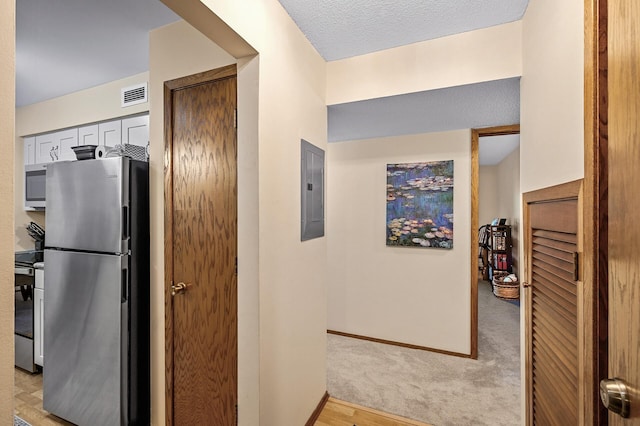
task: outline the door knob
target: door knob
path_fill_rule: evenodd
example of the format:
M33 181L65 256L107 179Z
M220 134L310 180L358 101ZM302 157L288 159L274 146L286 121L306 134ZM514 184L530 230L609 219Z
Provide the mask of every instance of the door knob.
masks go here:
M600 382L600 395L603 405L609 410L625 418L629 417L631 401L627 384L619 378L614 378L612 379L605 379Z
M173 296L187 290L187 287L190 285L183 282L178 283L174 285L172 282L171 289L171 295Z

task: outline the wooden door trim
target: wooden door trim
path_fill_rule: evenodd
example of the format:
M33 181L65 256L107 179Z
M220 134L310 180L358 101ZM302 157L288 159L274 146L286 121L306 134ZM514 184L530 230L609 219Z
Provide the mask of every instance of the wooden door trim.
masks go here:
M532 239L530 233L531 218L529 209L532 204L566 200L578 200L578 239L577 246L579 254L584 252L582 235L583 223L581 218L583 197L583 179L529 192L523 194L522 210L523 220L523 254L521 264L523 268L522 276L525 323L525 344L524 348L525 360L525 425L533 425L533 358L531 350L532 344L532 335L527 331L531 329L532 307L531 290L524 283L532 283ZM578 326L578 356L579 374L578 383L582 383L584 379L584 359L589 356L584 350L585 333ZM584 424L584 407L581 403L584 398L585 387L581 386L578 390L579 415L580 420L579 424ZM583 324L584 318L584 296L578 289L578 324ZM584 272L580 270L579 275L580 288L584 289Z
M173 333L173 309L171 287L174 267L173 262L173 218L172 214L173 208L173 165L172 161L173 143L173 111L172 92L178 90L238 75L236 64L171 80L164 83L164 196L164 290L165 326L165 424L169 425L173 424Z
M608 0L585 0L585 35L584 144L584 251L583 268L586 296L584 325L591 324L585 328L585 353L593 353L589 361L592 367L585 370L583 419L594 419L583 423L599 426L608 424L608 411L599 402L598 381L608 376L608 230L607 226L608 208L608 82L607 78L608 62L608 37L607 33L608 17Z
M479 187L479 138L487 136L497 136L515 134L520 134L520 124L509 125L475 129L471 129L471 257L471 302L470 325L471 329L470 338L470 353L469 358L477 360L478 354L478 262L477 249L478 251L479 201L478 195Z

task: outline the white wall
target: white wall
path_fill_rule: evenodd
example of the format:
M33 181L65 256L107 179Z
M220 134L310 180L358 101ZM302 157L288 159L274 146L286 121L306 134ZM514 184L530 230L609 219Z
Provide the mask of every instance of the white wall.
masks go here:
M523 72L521 82L521 192L526 192L582 178L584 174L584 95L584 0L531 0L523 19Z
M343 142L330 144L327 157L330 168L327 187L327 227L329 259L328 294L328 329L466 354L470 352L470 140L470 130L448 132ZM437 161L454 159L454 248L450 250L389 247L385 246L386 226L386 163Z
M498 190L498 171L497 166L479 166L478 207L478 222L479 226L490 224L493 219L499 217ZM480 143L482 143L482 139L480 139Z
M14 77L15 73L15 1L6 1L0 7L0 71L0 143L3 148L3 153L0 157L0 197L3 201L0 211L0 239L5 242L0 249L0 280L3 289L0 293L0 358L0 424L7 425L13 424L14 342L14 321L13 260L13 248L11 243L14 233L13 217L14 213L12 204L9 200L13 200L14 192L13 186L14 178L14 145L15 87Z
M327 105L342 103L468 84L520 76L522 72L522 25L520 21L510 23L421 42L345 59L329 62L327 66Z

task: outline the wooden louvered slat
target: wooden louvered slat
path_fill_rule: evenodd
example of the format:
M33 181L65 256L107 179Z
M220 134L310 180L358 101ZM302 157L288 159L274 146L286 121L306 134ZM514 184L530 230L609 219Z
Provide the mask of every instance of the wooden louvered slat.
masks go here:
M540 392L538 396L538 401L544 402L547 408L545 411L552 411L556 420L559 419L566 421L568 417L563 413L568 413L575 412L578 404L572 400L573 393L562 392L554 386L558 379L548 377L540 374L534 375L534 383L538 388L546 390L544 392ZM567 422L569 423L562 423L563 425L577 425L577 423Z
M560 339L565 339L569 348L576 348L578 343L577 338L577 328L570 329L563 324L553 320L554 319L543 316L538 316L537 319L538 325L550 330L552 332L561 335L557 337Z
M547 333L541 332L542 331L537 325L533 330L534 337L536 337L539 342L541 348L549 348L549 354L554 354L559 364L560 364L571 371L573 376L577 377L577 371L576 351L567 347L566 343L560 340L555 340L553 336Z
M577 202L573 200L563 200L556 202L529 205L531 232L529 260L530 270L530 320L529 331L530 341L532 405L530 411L534 425L565 425L578 423L578 341L578 299L575 279L577 243Z
M559 338L566 339L568 344L578 344L577 337L578 339L577 327L572 327L564 322L558 321L554 318L543 315L537 315L538 325L543 327L549 329L549 331L560 335Z
M533 348L534 352L544 358L549 358L556 374L560 374L570 380L576 379L575 371L570 371L576 366L577 354L575 353L568 353L562 358L557 357L557 349L563 350L555 345L548 343L547 340L540 336L544 336L545 330L538 327L534 331L534 333L538 339Z
M573 263L573 253L559 250L554 248L548 247L538 244L533 247L534 256L537 253L545 254L567 262Z
M567 272L563 270L552 265L546 263L534 258L533 261L533 268L535 272L538 268L553 275L565 281L571 282L573 279L573 273Z
M577 294L576 287L574 283L569 283L558 281L554 281L552 276L550 281L543 273L538 273L534 276L534 280L540 284L538 285L544 285L552 289L557 296L562 298L571 303L576 298Z
M578 406L577 401L570 395L576 396L572 391L562 390L557 386L558 378L556 377L549 378L545 376L538 370L534 375L534 390L536 390L536 401L538 404L542 403L544 410L554 421L546 424L571 425L575 425L579 424L568 420L575 415L570 413L576 413Z
M540 363L545 363L550 370L542 368L534 370L539 373L545 372L556 381L555 387L563 392L571 392L571 383L576 380L574 375L568 372L565 363L562 362L556 359L555 354L550 352L555 349L550 348L546 349L542 347L542 343L540 343L534 347L534 354Z
M575 251L575 244L567 243L566 242L550 240L539 237L533 239L533 244L551 248L555 249L569 253Z
M541 269L537 269L534 276L534 280L539 281L544 281L555 284L559 293L563 291L567 294L571 296L568 300L573 300L577 293L576 290L576 286L575 282L571 282L558 279L559 278Z
M562 367L566 368L568 373L570 373L571 377L577 377L576 369L575 356L573 356L566 351L563 345L559 342L554 341L552 337L547 334L541 333L539 332L539 328L535 327L533 332L534 340L538 341L541 347L548 348L550 355L553 354L555 358Z
M547 369L543 368L536 368L534 371L534 376L537 374L545 374L544 372L550 370L553 378L560 374L561 376L554 388L554 392L558 391L564 393L571 393L571 388L569 384L574 378L569 374L565 370L556 360L554 356L550 355L542 348L536 346L533 351L540 361L543 361Z
M545 315L547 315L561 319L569 322L575 326L577 323L576 319L577 313L577 306L566 301L560 297L556 297L552 290L543 285L539 285L535 290L536 293L533 299L534 306Z
M576 245L577 243L577 235L572 233L568 233L549 231L539 229L535 229L533 233L533 237L543 237L550 240L562 241Z
M559 318L563 321L566 321L575 326L577 322L575 318L578 309L574 307L567 308L558 303L560 299L555 299L544 293L543 287L539 287L533 303L536 308L544 315L548 315Z
M567 261L563 259L556 256L542 253L534 253L533 258L564 271L572 275L574 271L574 265L573 261Z

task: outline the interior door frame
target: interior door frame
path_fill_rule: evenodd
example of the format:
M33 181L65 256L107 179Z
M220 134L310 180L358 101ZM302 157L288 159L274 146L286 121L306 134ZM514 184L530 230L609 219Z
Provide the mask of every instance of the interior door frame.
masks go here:
M470 285L471 291L471 326L470 359L477 359L478 355L478 261L477 251L478 249L479 203L479 137L520 134L520 124L514 124L512 125L499 126L476 129L471 129L471 281Z
M173 146L173 108L172 95L173 91L190 87L237 75L237 65L231 65L164 82L164 138L165 144L164 159L164 264L165 338L165 422L168 426L173 424L173 347L174 343L173 334L173 297L171 293L172 280L174 267L173 262L173 164L172 160Z
M608 412L600 402L598 388L599 380L608 377L608 204L607 200L608 188L608 85L607 74L608 64L607 37L608 16L607 9L609 0L585 0L584 5L585 12L584 93L584 191L583 213L584 227L584 251L582 271L584 283L587 287L589 300L585 300L585 315L583 325L591 324L591 327L585 327L585 351L591 354L590 360L591 364L584 384L583 407L584 419L594 419L589 424L599 426L608 424Z

